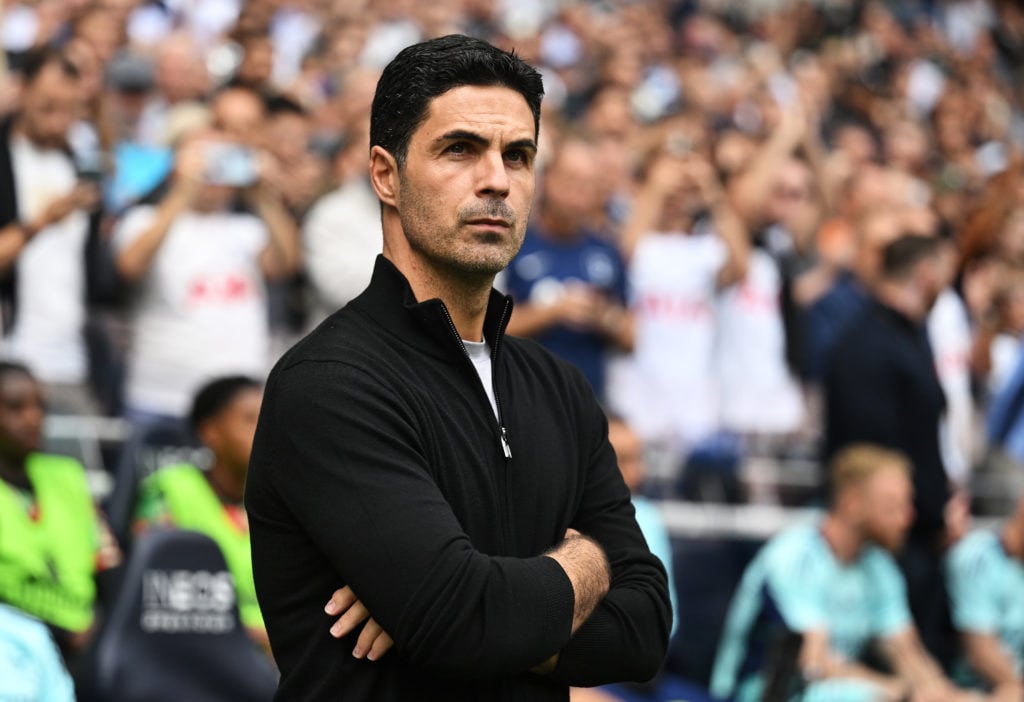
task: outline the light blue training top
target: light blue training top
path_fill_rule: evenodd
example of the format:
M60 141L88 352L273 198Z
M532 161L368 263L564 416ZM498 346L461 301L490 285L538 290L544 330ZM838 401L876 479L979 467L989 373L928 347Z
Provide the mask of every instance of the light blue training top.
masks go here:
M651 552L660 559L667 571L669 595L672 608L672 622L671 635L674 636L678 627L678 617L677 598L673 571L672 550L670 537L662 516L656 504L641 496L633 495L632 501L636 513L635 517Z
M904 580L892 556L878 546L865 546L856 561L844 563L837 559L822 535L820 521L797 525L782 532L767 543L748 566L732 601L713 670L711 690L715 696L744 702L761 688L753 682L759 679L772 647L786 630L797 632L827 630L831 651L850 660L859 659L870 640L896 634L911 625Z
M948 554L945 562L954 626L960 631L996 635L1013 663L1018 677L1024 673L1024 563L1007 555L998 533L987 530L978 530L963 538ZM969 671L965 660L960 660L956 668L956 678L961 684L983 687L982 680Z
M34 702L74 702L75 698L73 684L47 626L40 621L8 605L0 604L0 702L21 702L27 700Z

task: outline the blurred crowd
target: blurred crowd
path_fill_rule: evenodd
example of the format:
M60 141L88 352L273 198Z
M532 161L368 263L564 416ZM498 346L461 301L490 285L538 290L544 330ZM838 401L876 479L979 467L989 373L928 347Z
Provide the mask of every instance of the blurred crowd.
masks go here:
M821 393L833 349L878 275L885 246L906 233L938 237L946 246L944 279L927 321L930 346L945 395L942 454L949 477L961 484L990 451L980 420L994 396L1014 385L1022 315L1021 58L1024 51L1024 14L1015 2L718 1L503 3L496 0L350 3L217 0L208 2L41 2L9 2L2 21L6 64L0 98L13 183L3 195L4 353L27 363L48 388L52 409L64 412L122 414L139 419L182 415L200 383L225 372L262 375L283 348L361 290L380 247L376 202L365 178L368 110L378 70L403 46L424 37L462 31L513 49L543 70L546 90L538 195L527 244L501 284L518 300L511 332L532 336L583 368L600 398L663 454L671 478L686 461L733 463L749 453L778 454L815 446L823 431ZM1013 401L992 437L999 446L1020 443ZM56 58L39 71L40 49Z
M1006 515L1021 489L1024 432L1024 7L1012 0L350 0L3 0L0 78L0 355L24 364L43 385L51 413L124 416L141 424L186 417L198 389L219 376L264 377L282 350L364 289L381 246L379 207L366 175L369 112L378 73L406 44L461 32L513 50L542 71L545 84L536 201L524 248L498 282L517 302L508 332L533 338L581 368L610 414L628 423L648 451L648 478L638 494L735 501L789 497L748 490L741 478L750 457L818 459L858 440L896 447L912 460L921 543L958 535L973 491L975 509ZM804 499L821 500L827 477L822 469Z

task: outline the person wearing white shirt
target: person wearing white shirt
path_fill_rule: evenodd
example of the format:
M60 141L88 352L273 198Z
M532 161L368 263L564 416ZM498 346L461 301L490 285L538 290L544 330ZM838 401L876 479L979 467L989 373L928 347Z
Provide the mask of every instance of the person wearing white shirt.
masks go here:
M27 363L46 386L51 405L56 411L94 413L97 406L88 386L88 357L83 331L86 320L86 243L89 233L89 212L99 204L99 192L95 184L80 182L67 144L67 133L78 118L82 95L77 68L62 53L49 49L32 54L23 67L21 109L0 126L0 165L10 176L0 175L0 270L3 280L3 334L0 355Z
M133 313L134 340L129 354L126 406L129 418L183 417L193 393L204 382L217 375L243 373L262 377L269 367L269 337L265 279L283 278L296 270L300 256L295 228L279 197L262 178L266 163L259 152L247 151L223 132L202 129L185 136L179 149L168 190L156 205L141 205L128 211L115 232L116 265L122 276L136 286ZM238 211L231 206L240 194L249 201L253 213Z
M748 233L728 202L711 163L684 133L670 135L662 149L653 157L624 232L623 249L628 260L633 312L635 316L635 340L632 358L617 368L611 387L612 407L626 418L645 441L660 442L674 452L687 452L716 433L720 429L719 394L714 362L717 327L715 304L717 292L744 277L749 253Z

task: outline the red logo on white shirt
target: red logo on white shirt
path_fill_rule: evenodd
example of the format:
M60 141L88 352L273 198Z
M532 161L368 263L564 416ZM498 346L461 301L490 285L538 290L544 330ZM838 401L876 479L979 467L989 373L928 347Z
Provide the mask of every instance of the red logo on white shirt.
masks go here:
M221 277L214 278L202 277L193 279L188 289L187 300L188 304L198 304L233 303L253 298L257 294L251 281L244 276L231 274Z

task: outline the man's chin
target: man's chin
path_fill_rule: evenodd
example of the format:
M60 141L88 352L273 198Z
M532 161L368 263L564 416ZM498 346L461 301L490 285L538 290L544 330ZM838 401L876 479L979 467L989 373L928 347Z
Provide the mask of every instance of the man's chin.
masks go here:
M501 263L486 261L476 261L462 264L457 267L458 272L465 276L477 278L481 281L485 281L489 283L495 276L507 267L507 263Z
M876 540L876 544L883 549L893 554L899 554L903 549L906 541L903 537L896 539Z
M461 257L452 265L462 273L483 276L494 276L506 268L514 257L514 253L510 254L506 251L490 251L483 253Z

